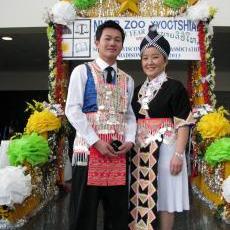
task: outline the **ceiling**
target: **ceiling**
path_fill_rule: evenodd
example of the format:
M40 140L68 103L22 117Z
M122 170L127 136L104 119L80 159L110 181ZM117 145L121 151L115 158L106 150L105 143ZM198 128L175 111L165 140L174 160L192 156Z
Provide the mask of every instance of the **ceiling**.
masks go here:
M13 37L13 41L5 41L0 38L0 71L14 71L21 70L25 71L42 70L48 70L48 41L46 36L46 32L44 28L29 28L23 29L11 29L7 31L0 31L0 37L5 36L9 36Z
M13 37L13 41L4 41L0 39L0 71L38 71L36 70L43 71L41 70L48 71L48 43L46 35L46 28L32 28L10 29L4 30L0 28L0 37L9 35ZM215 59L215 64L218 70L230 71L230 67L229 63L230 57L230 27L217 27L213 29L215 33L213 41L213 47ZM180 69L182 65L181 66L181 61L176 61L173 65L175 69ZM126 67L128 66L133 67L133 61L128 61L124 63Z

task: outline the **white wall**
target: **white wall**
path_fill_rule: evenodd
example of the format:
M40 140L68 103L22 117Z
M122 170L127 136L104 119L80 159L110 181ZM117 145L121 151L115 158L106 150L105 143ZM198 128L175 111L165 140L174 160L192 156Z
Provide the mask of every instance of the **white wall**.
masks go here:
M26 27L46 27L46 24L44 22L43 17L46 7L50 8L59 0L0 0L0 28Z
M229 14L230 6L230 0L208 0L209 4L217 8L217 13L215 17L212 22L213 26L230 26L230 12Z
M45 27L46 25L43 20L43 17L46 7L51 8L55 2L59 0L0 0L0 28L26 27ZM212 5L218 8L218 11L213 23L214 26L230 26L230 12L229 14L230 6L230 0L206 0Z

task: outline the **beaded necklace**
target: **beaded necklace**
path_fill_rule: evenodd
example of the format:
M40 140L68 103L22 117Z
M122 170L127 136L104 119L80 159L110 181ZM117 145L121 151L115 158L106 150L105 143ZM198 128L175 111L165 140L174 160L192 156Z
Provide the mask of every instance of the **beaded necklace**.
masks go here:
M154 79L150 81L149 81L148 77L145 81L141 87L138 93L138 101L141 105L141 109L140 109L139 113L148 117L149 103L155 98L159 91L162 85L166 80L167 82L167 76L165 72L162 73Z

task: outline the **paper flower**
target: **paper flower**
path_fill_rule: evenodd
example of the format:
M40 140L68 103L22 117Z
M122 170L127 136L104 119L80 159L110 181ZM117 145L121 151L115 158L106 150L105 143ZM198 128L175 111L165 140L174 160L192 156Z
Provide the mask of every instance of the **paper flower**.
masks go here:
M164 0L164 4L174 9L178 9L188 3L188 1L186 0Z
M44 107L45 108L46 108L51 112L55 114L55 116L60 116L64 115L64 112L62 108L61 104L50 104L44 101L43 103Z
M192 6L187 9L189 10L186 11L188 19L194 20L198 20L206 21L209 17L214 16L215 12L216 14L216 9L212 7L209 5L207 0L200 0L199 2Z
M24 132L29 133L35 132L40 134L41 133L49 131L53 131L58 130L61 126L61 120L54 115L54 113L53 113L47 109L44 110L40 112L35 111L29 118Z
M58 24L65 25L72 23L75 20L76 16L76 12L74 6L70 2L66 0L63 0L58 2L52 7L51 12L51 17L53 22Z
M0 146L0 169L5 167L9 165L9 162L7 152L10 141L8 140L2 140Z
M217 111L210 113L202 117L198 123L197 124L197 129L198 131L201 135L203 139L212 138L218 138L226 136L230 134L230 122L223 116L228 112L222 108L219 108Z
M32 166L37 165L41 165L47 162L49 157L50 151L48 144L48 142L45 138L41 136L36 133L33 133L29 135L23 135L20 139L16 139L12 140L11 141L8 148L8 153L10 164L15 166L23 164L25 162L29 162Z
M193 117L196 118L202 117L204 115L208 114L208 113L213 111L213 108L208 104L202 104L204 105L199 105L193 108L192 113L193 113Z
M32 188L31 181L31 177L29 174L27 175L24 174L24 169L21 167L8 166L0 170L0 205L13 206L13 204L18 203L16 204L21 204L27 196L28 197L31 193Z
M223 137L225 138L218 139L213 142L207 149L205 153L205 159L207 162L208 163L212 165L216 165L218 163L225 161L230 161L230 138L228 137Z
M86 9L94 5L97 1L98 0L73 0L73 2L74 6L75 6L80 9Z
M230 203L230 176L227 177L229 178L227 178L223 181L222 188L222 192L223 190L222 194L224 198L226 201L226 202Z

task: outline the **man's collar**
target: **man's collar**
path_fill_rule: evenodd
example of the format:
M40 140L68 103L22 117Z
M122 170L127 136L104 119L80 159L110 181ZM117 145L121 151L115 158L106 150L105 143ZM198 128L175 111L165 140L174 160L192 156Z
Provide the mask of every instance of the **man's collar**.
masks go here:
M166 79L167 77L166 73L164 72L165 71L161 72L158 76L151 80L147 78L149 83L154 85L155 84L156 84Z
M105 69L106 68L111 65L109 65L109 64L105 62L102 58L98 57L97 57L95 61L96 61L97 64L103 72ZM112 66L117 73L117 62L115 62Z

